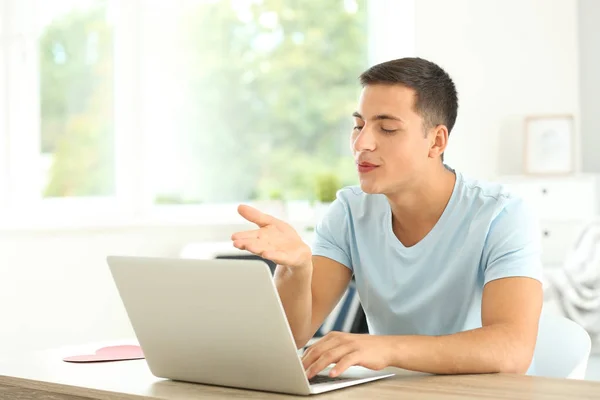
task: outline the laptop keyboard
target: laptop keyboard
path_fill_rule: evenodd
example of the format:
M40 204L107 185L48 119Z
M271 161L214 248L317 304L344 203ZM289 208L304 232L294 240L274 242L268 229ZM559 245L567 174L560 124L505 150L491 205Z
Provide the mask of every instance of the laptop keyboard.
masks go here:
M351 378L339 377L330 377L326 375L317 375L310 379L309 378L309 383L311 384L332 383L330 382L344 381L351 380Z

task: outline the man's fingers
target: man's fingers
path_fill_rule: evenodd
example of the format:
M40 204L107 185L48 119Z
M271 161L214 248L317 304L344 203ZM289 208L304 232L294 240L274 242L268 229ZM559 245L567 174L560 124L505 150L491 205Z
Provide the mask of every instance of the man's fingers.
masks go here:
M260 237L260 229L255 230L245 231L235 233L231 236L231 240L235 241L245 239L256 239Z
M330 365L330 364L337 363L348 354L354 351L350 345L346 344L346 345L337 346L322 353L320 357L311 365L306 369L306 374L308 379L310 379L322 371Z
M262 240L258 239L240 239L233 242L233 246L241 250L246 250L254 254L258 255L262 257L262 254L266 251L272 250L270 244Z
M336 377L340 375L344 372L350 367L356 365L360 363L360 356L359 352L355 351L347 354L340 359L335 366L329 373L329 377Z
M233 236L233 246L241 250L246 250L263 258L280 265L288 265L290 261L287 252L276 250L271 242L267 240L259 238L256 238L256 234L250 233L254 231L250 231L248 232L242 232Z
M242 217L251 222L254 223L260 227L263 227L268 225L273 224L278 220L270 215L264 213L257 209L246 205L240 205L238 208L238 212Z
M302 362L305 369L306 369L316 361L322 354L338 345L338 341L335 338L335 334L330 333L324 337L314 344L307 349L302 358Z

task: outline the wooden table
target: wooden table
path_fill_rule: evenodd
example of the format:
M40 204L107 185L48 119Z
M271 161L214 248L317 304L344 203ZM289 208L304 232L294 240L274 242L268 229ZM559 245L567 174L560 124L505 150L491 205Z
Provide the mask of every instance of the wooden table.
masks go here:
M18 358L0 359L0 399L25 400L34 399L57 400L73 400L96 399L110 400L123 399L173 399L178 400L201 399L262 398L269 399L300 398L304 397L178 382L157 378L151 374L144 360L86 364L63 363L62 358L67 355L78 354L91 346L84 346L74 353L74 348L26 354ZM485 375L435 376L396 369L397 376L386 379L309 397L321 399L519 399L600 399L600 382L553 379L503 374Z

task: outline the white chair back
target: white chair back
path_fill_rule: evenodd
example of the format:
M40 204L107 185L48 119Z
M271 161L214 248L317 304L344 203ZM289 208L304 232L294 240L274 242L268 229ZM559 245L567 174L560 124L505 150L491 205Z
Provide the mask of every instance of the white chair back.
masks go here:
M534 368L533 375L547 377L577 379L584 379L591 350L591 339L589 334L577 323L565 317L549 313L542 313L539 325L537 342L534 354Z

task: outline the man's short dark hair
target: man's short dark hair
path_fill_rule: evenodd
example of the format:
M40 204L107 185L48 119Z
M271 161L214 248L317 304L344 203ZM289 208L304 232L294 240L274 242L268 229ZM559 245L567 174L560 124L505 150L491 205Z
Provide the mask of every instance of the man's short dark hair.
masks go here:
M440 67L434 63L421 58L402 58L381 63L373 66L361 74L359 78L362 86L374 84L398 84L412 89L416 92L414 106L416 112L423 118L426 130L441 124L445 125L450 133L455 123L458 109L458 98L455 86L449 75Z

